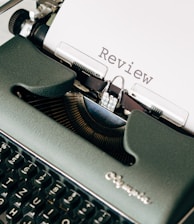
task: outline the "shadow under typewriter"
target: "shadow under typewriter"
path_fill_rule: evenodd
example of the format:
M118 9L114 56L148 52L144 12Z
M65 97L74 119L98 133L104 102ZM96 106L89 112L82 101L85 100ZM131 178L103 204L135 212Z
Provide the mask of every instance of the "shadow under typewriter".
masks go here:
M105 152L125 165L132 166L135 162L135 158L124 150L123 144L123 140L126 121L120 117L102 107L80 93L75 91L69 92L61 97L53 98L43 97L30 92L22 87L15 87L13 91L15 95L56 121L60 124L64 126L72 131L77 134L83 137L92 143L97 146Z

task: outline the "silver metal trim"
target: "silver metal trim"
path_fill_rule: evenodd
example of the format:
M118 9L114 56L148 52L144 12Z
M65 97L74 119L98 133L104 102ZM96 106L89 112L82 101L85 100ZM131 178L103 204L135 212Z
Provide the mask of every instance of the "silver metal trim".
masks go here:
M0 14L1 14L13 7L17 4L21 2L22 1L24 0L10 0L4 4L0 7Z
M75 65L79 68L87 73L87 74L95 76L102 79L105 77L108 69L105 65L98 61L75 48L71 46L66 43L62 42L60 42L58 46L56 48L55 53L54 51L55 56L66 62L67 62L71 65Z
M186 222L188 218L193 214L194 214L194 206L193 209L192 207L190 211L189 209L189 212L176 224L184 224L185 220Z
M188 112L184 109L176 105L172 102L164 98L156 93L145 87L138 84L134 84L131 89L129 93L129 95L142 104L147 108L151 110L153 108L159 112L163 118L169 121L179 127L184 127L188 118Z

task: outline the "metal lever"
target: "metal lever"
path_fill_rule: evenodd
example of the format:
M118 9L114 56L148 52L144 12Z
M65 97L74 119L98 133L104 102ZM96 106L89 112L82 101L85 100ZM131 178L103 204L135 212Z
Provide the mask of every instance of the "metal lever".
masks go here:
M4 4L0 7L0 14L4 13L4 12L13 7L20 2L24 0L10 0Z

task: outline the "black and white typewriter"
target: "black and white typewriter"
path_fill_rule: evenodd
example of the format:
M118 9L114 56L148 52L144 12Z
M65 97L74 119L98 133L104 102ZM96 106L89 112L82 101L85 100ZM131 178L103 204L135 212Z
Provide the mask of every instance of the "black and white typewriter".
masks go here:
M0 1L0 185L0 224L177 224L194 224L194 112L193 108L194 38L194 4L192 0L185 2L181 0L156 2L152 0L145 1L119 0L10 0Z

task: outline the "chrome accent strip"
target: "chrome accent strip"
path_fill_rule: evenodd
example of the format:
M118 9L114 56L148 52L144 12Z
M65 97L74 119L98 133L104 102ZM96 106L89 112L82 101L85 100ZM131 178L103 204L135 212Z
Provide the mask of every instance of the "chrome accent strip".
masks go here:
M194 206L193 209L192 207L190 211L189 209L189 212L176 224L184 224L185 220L186 222L188 218L193 214L194 214Z
M106 74L108 69L105 65L94 59L84 53L65 43L64 42L60 42L56 49L54 53L56 57L57 57L71 64L71 65L75 65L79 68L87 73L95 76L102 79L104 78Z
M153 109L151 108L155 108L154 110L160 111L159 112L163 118L178 126L179 127L184 127L188 117L188 112L182 108L178 106L154 92L138 84L135 84L131 89L129 95L130 95L136 100L141 103L147 108L151 110Z
M22 1L24 0L10 0L4 4L0 7L0 14L4 13L4 12L13 7L17 4L21 2Z

